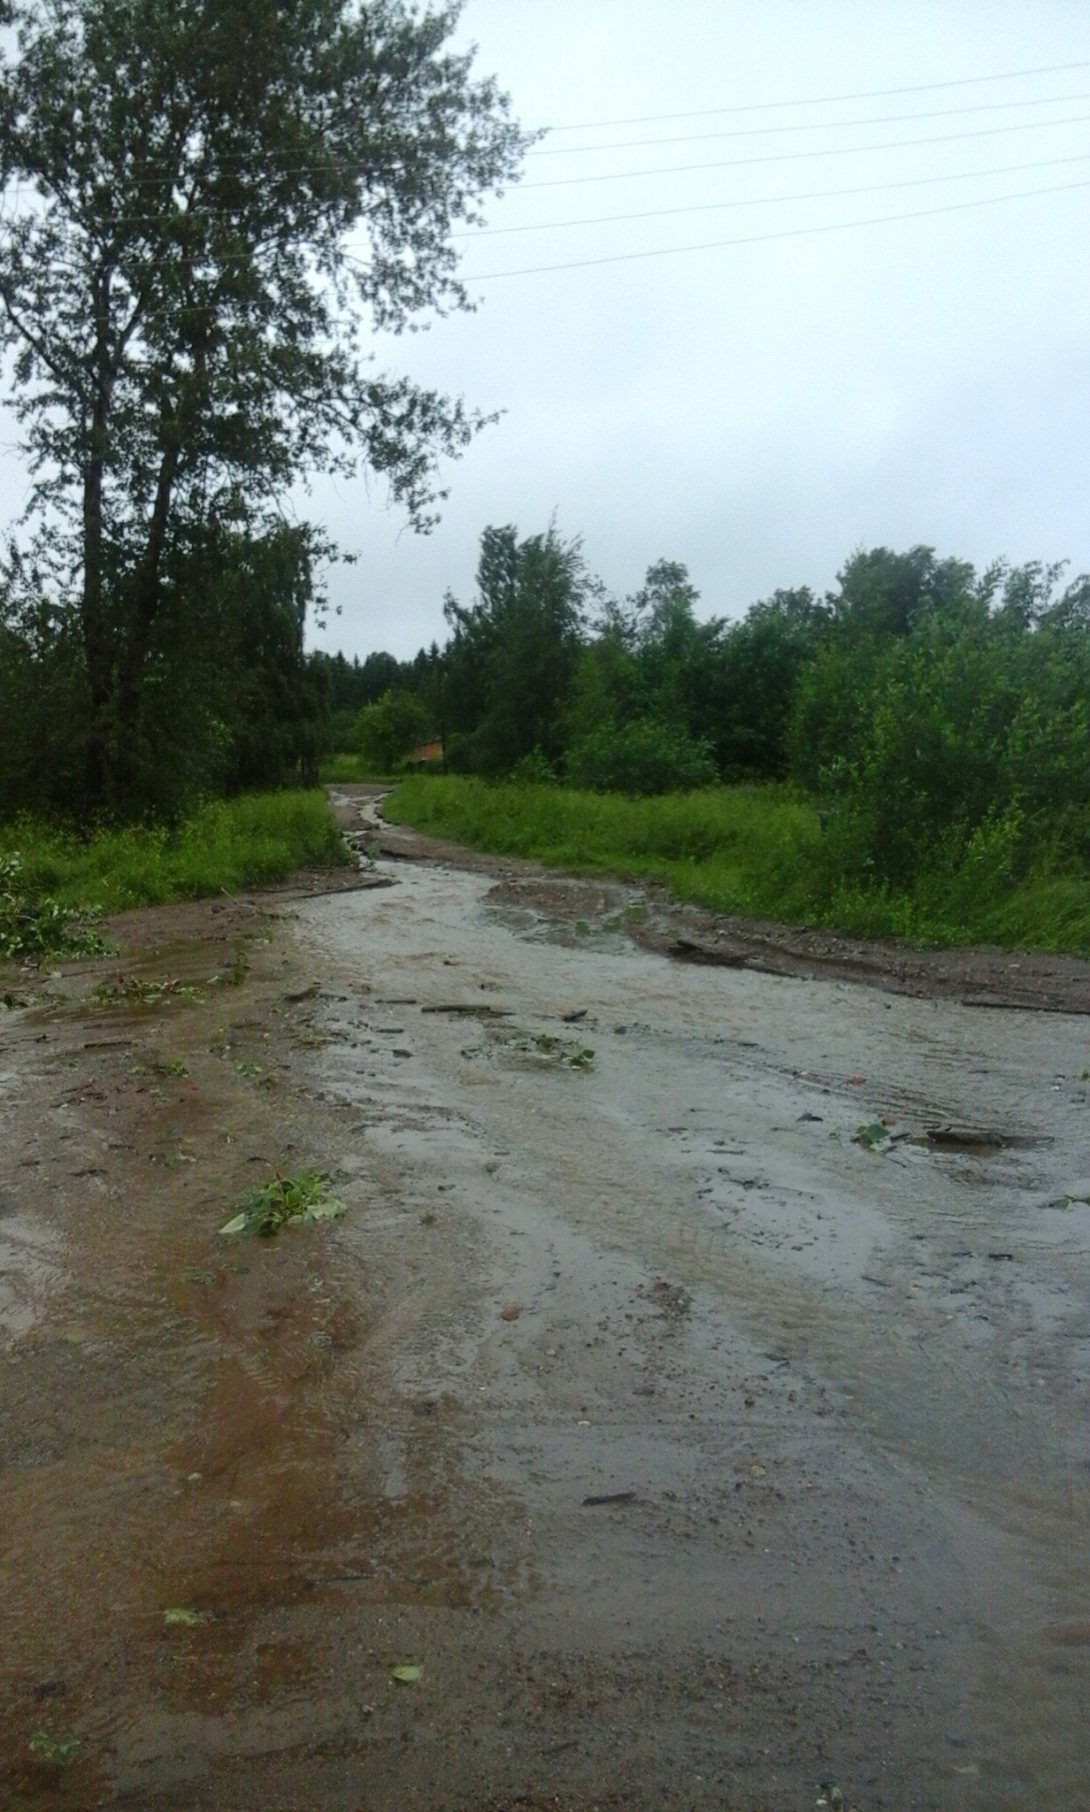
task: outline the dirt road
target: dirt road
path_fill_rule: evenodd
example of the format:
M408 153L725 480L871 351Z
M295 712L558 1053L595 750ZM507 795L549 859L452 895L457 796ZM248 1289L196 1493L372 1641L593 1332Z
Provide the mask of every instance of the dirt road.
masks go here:
M1071 1812L1090 1803L1090 1081L1090 1018L1077 1012L1008 1010L672 957L648 947L655 914L634 888L543 878L513 864L464 863L390 831L368 888L135 914L118 926L120 956L13 986L0 1065L5 1165L0 1203L0 1395L5 1591L0 1807L178 1812L412 1812L528 1808L801 1812L837 1788L847 1809ZM218 1233L248 1185L310 1164L330 1172L345 1218L242 1244ZM1078 1006L1087 971L1071 964L1059 1004ZM370 803L343 795L345 822Z

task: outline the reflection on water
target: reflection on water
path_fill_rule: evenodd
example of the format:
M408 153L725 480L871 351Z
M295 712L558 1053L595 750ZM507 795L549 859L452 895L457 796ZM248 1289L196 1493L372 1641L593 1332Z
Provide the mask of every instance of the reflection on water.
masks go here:
M1082 1023L887 998L843 986L680 967L636 949L616 932L623 900L569 883L547 894L456 872L402 867L393 893L307 909L305 937L418 1005L400 1010L402 1067L393 1075L365 996L327 1016L333 1037L322 1061L328 1085L359 1106L377 1151L452 1177L491 1236L516 1239L526 1298L542 1303L542 1340L570 1341L574 1328L601 1329L593 1360L673 1405L681 1375L707 1448L709 1402L728 1362L748 1368L747 1398L769 1410L768 1389L790 1379L761 1437L762 1452L791 1452L788 1493L802 1493L792 1535L810 1581L837 1578L829 1503L872 1507L869 1563L898 1552L881 1591L881 1622L900 1625L899 1653L926 1642L913 1690L950 1691L945 1730L929 1740L901 1708L919 1749L917 1780L941 1782L920 1805L1014 1805L1032 1784L1034 1806L1061 1808L1090 1797L1090 1751L1082 1721L1090 1648L1075 1632L1090 1628L1090 1425L1088 1417L1090 1207L1071 1193L1084 1161L1072 1101L1084 1060ZM522 1039L562 1035L573 1011L594 1066L578 1077L547 1066L529 1075L501 1062L497 1040L420 1010L440 999L470 1007L484 995ZM699 1467L688 1487L675 1428L651 1448L594 1422L604 1487L709 1491ZM692 1313L673 1349L671 1382L649 1369L633 1307L636 1274L660 1273L692 1295ZM577 1440L536 1413L518 1441L516 1470L496 1448L487 1469L510 1485L526 1467L545 1496L576 1462ZM697 1553L671 1583L682 1629L700 1628L709 1588ZM790 1567L759 1585L763 1602L797 1616L808 1595ZM558 1322L547 1306L549 1291L575 1292L583 1311ZM731 1578L738 1605L756 1614L752 1571ZM554 1554L553 1580L586 1595L588 1585ZM859 1127L886 1124L878 1150L854 1141ZM518 1399L526 1374L502 1379L506 1399ZM825 1419L798 1423L802 1399Z

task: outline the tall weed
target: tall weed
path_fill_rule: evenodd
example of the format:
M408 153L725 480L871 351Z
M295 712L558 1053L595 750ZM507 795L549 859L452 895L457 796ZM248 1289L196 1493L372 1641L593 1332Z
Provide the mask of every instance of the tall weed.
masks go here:
M28 897L48 895L64 906L112 911L209 894L279 879L306 865L336 865L349 859L323 793L314 789L244 795L206 804L173 832L157 827L103 827L84 840L35 819L19 819L0 827L0 856L19 856L21 888Z

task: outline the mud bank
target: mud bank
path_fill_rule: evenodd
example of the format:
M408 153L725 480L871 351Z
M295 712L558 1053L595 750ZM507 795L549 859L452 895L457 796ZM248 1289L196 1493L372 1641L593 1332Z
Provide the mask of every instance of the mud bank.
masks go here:
M360 834L387 847L365 891L146 916L123 930L125 971L178 984L136 1010L89 998L112 965L81 966L3 1022L3 1442L8 1626L1 1782L10 1807L138 1807L157 1812L610 1806L796 1812L834 1782L855 1811L1031 1806L1050 1812L1090 1803L1090 1422L1089 1031L1077 1014L997 1011L821 980L680 962L635 943L629 891L460 860L372 822ZM239 1247L217 1232L248 1182L310 1163L328 1170L346 1218Z

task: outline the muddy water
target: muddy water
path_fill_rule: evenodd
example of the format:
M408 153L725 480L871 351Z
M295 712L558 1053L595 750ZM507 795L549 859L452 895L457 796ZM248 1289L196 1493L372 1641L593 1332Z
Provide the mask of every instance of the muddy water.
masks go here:
M502 1748L539 1783L600 1794L620 1780L631 1804L805 1806L824 1777L855 1807L1069 1807L1090 1803L1090 1421L1090 1154L1085 1020L909 1000L844 985L677 965L628 943L623 898L398 861L392 888L303 905L296 933L306 957L336 977L335 997L321 1002L311 1088L351 1126L341 1161L378 1181L381 1207L351 1233L361 1265L379 1227L405 1245L408 1285L380 1340L394 1390L426 1409L427 1449L390 1429L381 1454L389 1503L428 1505L420 1575L466 1570L463 1603L484 1622L470 1635L435 1631L447 1667L462 1665L467 1722L499 1720ZM497 1652L507 1687L495 1704Z
M460 868L385 830L393 851L361 893L165 908L121 923L116 956L19 985L29 1002L0 1025L0 1561L0 1807L5 1812L590 1812L800 1812L835 1782L850 1812L1080 1808L1090 1803L1087 1363L1090 1230L1086 1018L957 1007L852 986L669 962L630 941L645 904L624 885ZM306 1166L329 1171L346 1217L242 1247L218 1231L253 1182ZM140 1005L116 999L118 975L158 984Z

